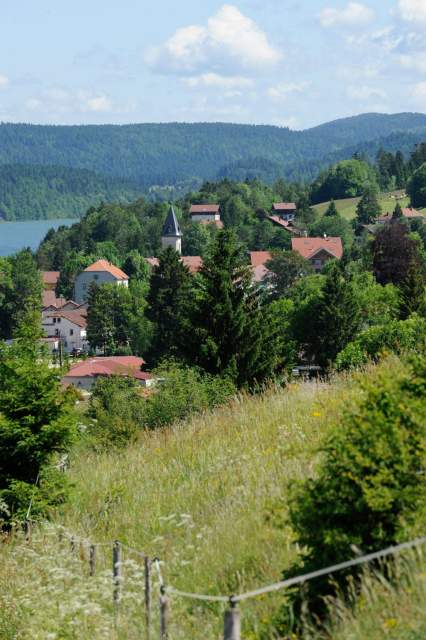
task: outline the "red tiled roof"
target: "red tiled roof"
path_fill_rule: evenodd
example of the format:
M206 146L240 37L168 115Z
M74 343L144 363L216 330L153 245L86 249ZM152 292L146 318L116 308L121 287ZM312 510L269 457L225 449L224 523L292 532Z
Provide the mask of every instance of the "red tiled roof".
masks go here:
M284 220L280 218L277 216L268 216L268 219L272 221L274 223L282 227L288 231L292 232L292 226L289 221Z
M58 280L60 276L60 272L58 271L42 271L42 276L43 284L46 285L56 285Z
M57 298L54 290L44 290L42 293L42 307L45 308L51 306L57 308L63 305L67 301L63 298Z
M273 203L272 207L274 211L293 211L297 210L297 207L295 203L289 202L282 202L280 203Z
M181 260L186 267L188 268L191 273L195 273L199 271L201 268L203 264L202 258L199 256L182 256Z
M84 271L87 272L107 272L114 276L116 279L123 280L128 280L129 276L122 271L121 269L110 263L106 260L99 260L94 263L86 268Z
M66 319L80 327L84 329L87 325L86 313L82 311L71 311L73 310L67 311L58 310L47 315L46 317L53 318L53 317Z
M196 273L201 269L203 262L201 256L182 256L181 260L186 267L188 268L191 273ZM152 267L157 267L159 264L159 259L154 257L145 258L146 262Z
M311 259L321 250L325 250L337 259L341 259L343 254L343 249L342 242L340 237L304 237L300 238L292 238L292 250L296 251L306 259Z
M424 214L412 208L403 208L402 211L404 217L409 218L420 218L424 217Z
M110 357L95 357L71 366L70 371L65 375L65 379L69 378L88 377L94 377L98 375L110 376L113 375L131 375L139 379L147 379L148 373L139 371L145 363L144 359L133 356L112 356Z
M218 214L220 210L220 205L216 204L193 204L190 208L190 215L201 214Z
M257 267L261 265L263 265L272 258L271 253L267 251L253 251L255 252L250 252L250 256L251 264L253 267Z

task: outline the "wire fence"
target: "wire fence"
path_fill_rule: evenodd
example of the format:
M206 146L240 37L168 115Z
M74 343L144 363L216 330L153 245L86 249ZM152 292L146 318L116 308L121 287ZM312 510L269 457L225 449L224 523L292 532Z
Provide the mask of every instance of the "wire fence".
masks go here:
M143 595L146 635L147 640L152 640L154 612L153 601L153 573L156 579L158 608L156 614L158 620L159 636L160 640L169 640L170 601L176 598L180 598L213 603L222 603L228 605L224 618L224 640L241 640L241 615L238 604L251 599L299 585L318 578L399 554L404 551L420 547L426 544L426 536L415 539L314 571L243 593L227 595L213 595L188 592L177 589L165 582L162 570L162 561L158 558L152 558L142 551L134 548L118 540L100 543L96 543L60 528L58 532L58 541L69 544L70 553L75 556L78 552L87 565L89 578L95 576L98 570L99 560L99 551L110 550L112 562L112 601L115 609L119 610L124 582L123 567L125 567L124 554L142 561L143 577L139 581L140 591ZM37 522L28 518L24 524L25 539L27 543L31 543L32 526ZM103 565L105 566L105 555Z

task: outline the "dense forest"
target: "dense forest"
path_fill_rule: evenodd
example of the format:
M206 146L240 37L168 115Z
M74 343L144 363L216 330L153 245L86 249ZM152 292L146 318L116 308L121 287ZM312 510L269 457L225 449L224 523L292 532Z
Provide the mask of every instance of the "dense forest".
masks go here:
M128 180L102 176L88 170L57 166L17 165L0 165L0 219L10 220L35 219L50 219L66 217L78 217L92 205L98 205L102 202L128 202L136 199L141 192Z
M204 181L225 178L238 181L257 178L270 184L278 178L294 181L309 182L328 166L357 154L373 159L381 148L394 153L399 149L406 157L415 144L426 138L426 114L400 114L394 115L366 114L336 121L303 131L294 131L280 127L213 123L187 124L182 123L86 126L50 126L19 124L0 124L0 131L0 203L0 215L6 219L21 219L81 215L89 205L97 205L101 201L127 201L145 193L150 200L175 199L188 191L198 189ZM90 173L78 173L69 169L85 170ZM39 168L35 174L29 168L34 165Z

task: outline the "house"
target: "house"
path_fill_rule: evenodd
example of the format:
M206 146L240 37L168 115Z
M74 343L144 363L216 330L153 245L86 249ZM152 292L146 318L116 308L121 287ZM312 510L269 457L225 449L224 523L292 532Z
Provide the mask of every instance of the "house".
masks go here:
M297 252L304 258L309 261L317 272L321 271L327 261L331 259L341 259L343 255L343 245L340 237L302 237L292 239L292 250Z
M189 211L191 218L192 222L198 222L204 224L215 224L219 228L223 228L223 223L220 216L220 205L216 204L192 204Z
M42 277L44 291L45 290L55 291L60 275L60 271L42 271Z
M265 265L270 259L271 261L272 255L267 251L255 251L250 253L250 260L253 276L253 281L257 283L263 282L269 271Z
M272 208L272 216L276 216L281 219L285 221L290 222L294 220L297 212L297 207L295 203L291 202L281 202L279 203L273 203Z
M162 229L161 244L163 250L168 247L172 247L176 251L181 254L182 250L182 234L173 206L171 206Z
M155 383L155 379L148 373L141 370L146 362L141 358L133 356L112 356L110 357L94 357L71 366L70 371L63 377L61 381L64 386L72 385L83 390L90 391L97 380L101 377L110 377L114 375L119 375L134 378L141 386L150 387Z
M90 285L94 282L99 285L110 283L114 283L118 285L128 287L129 277L121 269L105 260L98 260L87 268L76 277L74 291L74 300L81 304L87 300Z
M409 220L421 220L425 221L426 217L423 213L416 210L412 208L402 208L402 213L403 219ZM377 218L376 223L377 224L381 225L389 223L393 219L393 215L390 213L386 213L386 214Z
M57 298L54 290L47 289L42 292L42 309L51 308L58 308L62 306L66 301L65 299L61 297Z
M78 308L74 310L57 309L53 310L44 310L42 314L42 327L45 334L48 339L60 340L64 352L70 353L74 350L88 350L88 345L86 327L87 327L86 310L83 308Z
M203 264L203 260L202 260L201 256L181 256L181 261L189 270L193 274L198 272L201 268ZM159 259L155 257L151 257L145 259L148 264L152 267L157 267L159 264Z

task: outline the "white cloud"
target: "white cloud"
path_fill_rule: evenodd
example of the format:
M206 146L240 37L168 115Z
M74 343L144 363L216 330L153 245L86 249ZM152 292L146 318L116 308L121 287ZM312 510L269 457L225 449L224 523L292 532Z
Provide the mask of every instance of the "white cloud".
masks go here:
M5 74L0 74L0 89L5 88L9 85L9 80L8 76L4 75Z
M305 82L295 83L285 83L283 82L269 88L267 92L268 95L271 99L284 101L291 95L304 93L309 86L309 83Z
M399 56L398 60L401 66L408 69L412 69L418 71L422 73L426 73L426 51L421 52L416 52L412 54L406 54Z
M355 85L357 86L349 86L346 91L347 96L352 100L367 101L371 99L383 98L387 97L386 92L377 87L373 87L365 85L361 86Z
M346 40L348 44L359 49L364 49L373 47L381 53L388 54L395 50L404 40L403 36L395 33L395 29L391 26L388 26L381 29L368 33L364 33L360 35L351 35L347 36Z
M398 5L399 11L403 19L410 22L426 22L426 0L399 0Z
M418 101L426 104L426 81L425 81L417 83L413 88L412 96Z
M192 76L184 79L185 84L192 88L202 86L207 87L227 89L242 88L247 88L253 86L254 83L252 79L241 76L223 76L216 73L206 73L199 76Z
M374 18L374 11L369 7L363 4L356 2L349 2L345 8L341 9L326 7L320 12L320 22L323 27L345 26L362 25L372 21Z
M107 112L113 110L113 106L109 98L104 95L99 95L101 96L96 96L87 100L86 103L88 110L94 112Z
M233 73L238 69L251 72L275 65L281 58L281 53L269 43L267 36L253 20L241 13L237 7L226 4L213 16L208 19L206 26L192 25L179 29L162 45L149 49L145 55L145 63L159 72L189 75L206 70L214 72Z

